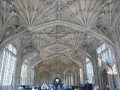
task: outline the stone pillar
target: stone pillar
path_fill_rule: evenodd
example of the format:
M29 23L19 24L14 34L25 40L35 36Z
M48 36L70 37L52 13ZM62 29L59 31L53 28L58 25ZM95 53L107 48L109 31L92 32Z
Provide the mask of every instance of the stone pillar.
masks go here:
M114 75L115 81L115 86L120 89L120 79L118 75Z
M120 68L119 64L120 64L119 60L120 60L118 55L119 54L114 52L115 54L114 53L115 57L115 63L117 71L118 74L116 75L114 75L115 84L116 88L120 88L120 82L119 84L120 80L120 69L118 68Z
M37 80L38 82L38 72L37 68L34 68L34 85L37 85L38 84Z
M78 74L77 72L77 78L78 82L77 85L81 84L80 83L80 74L79 70L77 70Z
M18 50L17 57L16 69L15 72L16 70L15 75L15 81L14 86L15 84L14 89L15 90L16 90L17 87L20 86L21 73L21 67L23 62L21 56L21 50Z
M28 61L28 71L27 76L28 74L27 79L27 84L30 85L31 85L31 68L29 60Z
M95 84L96 84L101 88L102 88L101 79L101 74L100 69L98 63L98 56L96 50L92 50L91 53L91 54L93 61L93 66L94 72Z
M113 47L116 59L116 62L118 70L119 78L120 76L120 64L119 66L120 62L120 34L118 30L119 29L114 28L113 32L114 30L113 34L113 38L115 43L115 47L114 45Z
M1 61L0 66L0 72L2 72L0 75L1 75L0 80L0 90L2 89L2 85L3 77L4 65L1 64L3 63L4 64L5 63L3 57L3 48L1 48L0 51L0 63Z
M113 31L113 37L115 44L115 46L113 46L113 50L115 57L116 62L115 63L117 68L118 74L119 75L116 75L114 79L115 79L115 83L117 88L120 88L120 84L117 82L120 82L120 64L119 66L120 62L120 34L119 30L118 32L119 28L114 28Z
M114 84L113 79L114 81L114 76L112 75L108 75L108 78L110 90L116 90L114 88Z
M83 84L85 84L87 79L87 75L86 66L86 62L83 62ZM84 59L84 61L85 61L85 60Z
M32 67L30 67L30 78L29 83L30 81L29 85L34 85L34 71Z
M15 81L15 90L19 85L20 87L20 83L21 73L21 64L18 60L16 68Z
M80 84L84 84L83 73L83 69L81 68L79 69L80 75Z

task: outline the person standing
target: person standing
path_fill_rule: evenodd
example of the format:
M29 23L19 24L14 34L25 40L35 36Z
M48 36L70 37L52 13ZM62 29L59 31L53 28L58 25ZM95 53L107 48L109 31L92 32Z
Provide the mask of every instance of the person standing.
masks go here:
M16 89L19 90L26 90L21 86L20 86Z
M42 90L48 90L49 88L46 83L43 83L43 85L41 87Z

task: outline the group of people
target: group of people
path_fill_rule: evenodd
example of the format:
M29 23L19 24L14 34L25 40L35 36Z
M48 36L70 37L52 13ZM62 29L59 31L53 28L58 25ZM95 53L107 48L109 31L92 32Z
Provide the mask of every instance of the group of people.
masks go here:
M88 83L86 83L84 87L85 89L86 90L99 90L99 86L94 84Z
M59 84L55 82L54 85L49 85L49 86L45 83L43 83L41 87L36 87L34 86L30 88L31 87L25 87L21 86L17 88L19 89L16 90L100 90L98 88L100 87L90 84L85 84L84 87L78 87L80 86L75 87L77 86L74 87L74 86L70 88L71 87L68 88L64 85L63 84Z
M36 87L28 88L21 86L16 89L19 90L63 90L63 85L61 80L57 77L57 78L54 79L53 85L48 86L46 83L43 83L41 87Z
M65 84L62 83L62 80L57 77L56 79L55 77L53 84L49 86L45 83L43 83L41 87L37 87L27 88L20 87L16 90L99 90L99 87L97 85L93 84L87 83L82 87L79 86L75 87L74 86L70 88L67 88Z
M28 87L20 86L16 89L19 90L54 90L49 86L47 86L44 82L43 85L40 87L35 87L37 86Z

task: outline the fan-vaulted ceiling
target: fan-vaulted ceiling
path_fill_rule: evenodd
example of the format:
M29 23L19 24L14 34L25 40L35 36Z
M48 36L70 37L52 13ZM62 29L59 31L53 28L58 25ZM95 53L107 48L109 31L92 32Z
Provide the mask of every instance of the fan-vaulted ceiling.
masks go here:
M31 59L31 63L34 64L40 61L57 60L72 61L83 62L79 60L83 60L86 56L90 56L90 50L93 49L97 48L100 43L101 40L106 42L110 44L110 45L114 45L114 42L111 34L115 25L117 21L120 16L119 8L120 2L119 0L1 0L0 3L0 46L4 45L7 42L13 40L17 40L21 45L22 55L28 57L33 51L33 53L38 52L36 53L38 54L30 56L34 59Z

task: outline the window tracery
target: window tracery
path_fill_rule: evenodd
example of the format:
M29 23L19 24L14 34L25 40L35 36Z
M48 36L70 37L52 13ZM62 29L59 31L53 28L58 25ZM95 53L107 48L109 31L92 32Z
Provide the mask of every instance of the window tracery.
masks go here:
M89 58L86 58L86 66L87 78L87 82L92 83L94 82L94 76L93 67L92 63Z
M27 61L26 59L23 63L22 67L21 68L21 83L20 81L21 85L27 85L27 80L28 82L27 78L28 80L27 76L28 78L28 66Z
M4 48L2 57L1 61L2 63L1 64L0 75L1 81L1 85L5 86L9 86L12 85L14 78L15 73L16 63L17 60L16 59L17 51L15 47L11 44L9 44Z
M102 63L102 62L106 64L109 63L107 64L113 65L111 64L115 63L115 58L113 53L110 47L108 46L110 45L108 45L104 43L102 45L101 44L97 50L98 56L98 63L100 67Z

